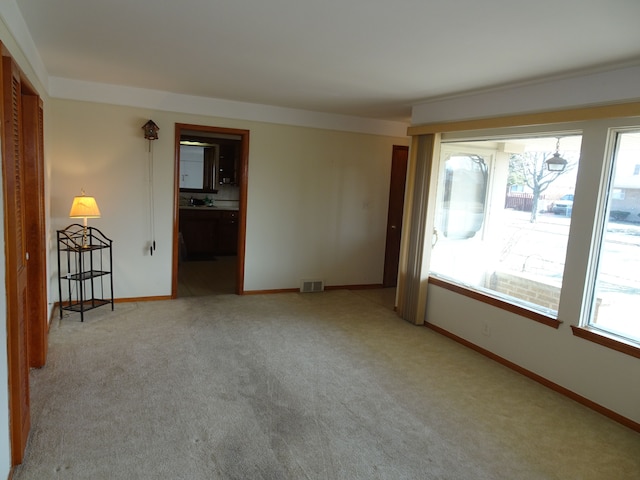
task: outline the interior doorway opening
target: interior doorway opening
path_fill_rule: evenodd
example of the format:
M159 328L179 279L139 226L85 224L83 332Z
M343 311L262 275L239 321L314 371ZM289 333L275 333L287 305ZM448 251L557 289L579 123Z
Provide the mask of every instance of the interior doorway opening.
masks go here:
M226 293L244 294L244 276L246 224L247 170L248 160L249 130L186 124L176 124L175 135L174 235L172 297L212 295Z

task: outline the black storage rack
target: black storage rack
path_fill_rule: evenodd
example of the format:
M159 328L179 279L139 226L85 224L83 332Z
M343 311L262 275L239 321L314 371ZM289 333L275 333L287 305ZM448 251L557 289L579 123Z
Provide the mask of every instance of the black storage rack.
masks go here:
M94 227L87 227L77 224L73 224L57 232L59 303L60 319L64 311L79 312L81 321L84 321L84 312L104 305L111 304L111 310L114 310L113 290L112 258L112 240L106 237L101 231ZM105 293L105 283L108 283L109 291ZM104 281L108 276L108 282ZM63 289L65 294L63 298Z

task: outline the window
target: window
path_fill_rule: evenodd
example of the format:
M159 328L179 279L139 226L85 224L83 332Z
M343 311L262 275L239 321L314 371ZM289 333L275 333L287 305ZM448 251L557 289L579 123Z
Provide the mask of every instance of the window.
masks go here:
M640 175L640 164L636 164L634 167L633 175Z
M640 309L640 179L636 178L634 163L640 158L640 130L619 132L615 134L615 148L612 156L607 193L604 197L606 204L602 211L606 212L602 219L602 233L588 323L591 327L640 343L640 318L637 313ZM616 193L620 191L625 191L624 196Z
M625 190L622 188L613 188L611 191L611 199L616 200L624 200L625 198Z
M548 171L545 161L555 153L558 137L553 136L476 141L442 142L435 216L435 243L431 258L430 275L552 318L556 317L559 303L581 141L581 135L560 135L559 152L569 163L563 172Z

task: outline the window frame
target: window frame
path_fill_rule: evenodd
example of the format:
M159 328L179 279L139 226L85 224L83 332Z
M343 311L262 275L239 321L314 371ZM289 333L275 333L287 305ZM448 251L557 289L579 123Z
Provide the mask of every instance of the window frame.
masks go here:
M618 126L609 128L607 136L602 169L601 184L598 198L597 215L594 221L594 239L591 253L588 260L590 267L587 279L585 283L585 302L587 307L583 309L582 314L577 325L572 325L573 334L579 337L636 357L640 358L640 342L597 326L591 323L597 299L597 283L603 245L614 193L615 172L619 135L628 132L640 132L640 118L635 125Z
M439 157L434 159L434 184L436 201L434 211L439 210L441 202L438 192L442 189L444 165L443 153L472 153L489 157L487 165L489 173L485 201L488 205L484 212L485 220L490 213L486 210L492 203L489 199L494 188L496 180L494 175L497 159L492 149L470 144L477 142L508 142L515 139L530 139L582 136L582 130L574 125L543 125L532 127L520 127L468 132L454 132L447 134L443 134L440 140ZM527 308L525 300L515 297L511 300L505 296L472 285L466 284L461 280L453 278L441 273L429 271L428 278L429 283L510 312L556 329L563 323L556 314L545 312L546 308L543 306ZM478 233L484 238L487 225L486 220ZM438 226L434 222L434 230ZM434 212L434 218L439 216ZM463 144L460 148L456 144Z
M585 135L599 137L599 131L604 128L637 127L640 123L640 102L625 103L534 113L528 113L509 116L410 126L406 133L414 138L414 146L419 145L422 136L431 137L437 142L431 153L438 152L440 138L446 135L447 139L480 139L488 137L499 138L500 131L509 136L533 134L541 132L547 133L554 130L569 131L573 128L582 132L584 143ZM560 324L567 320L575 336L636 357L640 357L640 348L584 325L584 310L589 307L587 300L589 283L587 279L592 269L592 257L597 221L593 213L600 202L601 188L596 199L590 198L585 193L584 205L578 204L573 214L590 219L591 231L577 233L573 223L570 232L570 242L567 249L566 273L567 267L579 270L576 275L579 285L570 285L569 299L565 299L564 284L557 319ZM606 158L602 155L598 161L601 144L588 162L589 174L578 174L576 190L593 191L598 187L592 179L583 182L582 177L592 176L600 167L600 173L595 175L600 183L604 177L603 163ZM505 306L483 294L472 293L463 289L460 293L507 310ZM451 289L446 283L428 276L428 283ZM417 306L417 316L423 316L426 311L426 303L424 299ZM571 245L571 238L583 236L576 242L577 248ZM425 259L429 259L430 251L427 245ZM584 168L582 154L580 170ZM581 149L590 148L583 143ZM400 290L399 297L404 295ZM461 288L456 285L454 290Z

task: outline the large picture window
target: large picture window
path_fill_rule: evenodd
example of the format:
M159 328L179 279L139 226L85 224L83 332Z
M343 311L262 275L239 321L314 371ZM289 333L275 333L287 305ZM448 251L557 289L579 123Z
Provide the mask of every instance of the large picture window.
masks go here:
M590 326L627 339L640 343L640 318L637 313L640 309L640 177L636 174L638 160L640 159L640 130L615 132L615 146L610 164L608 184L606 194L602 197L606 204L602 210L602 231L590 313L588 322Z
M494 140L442 142L441 150L430 274L439 278L553 318L557 316L573 202L573 196L580 153L581 135L563 133L533 138L503 138ZM546 161L556 153L568 162L562 170L550 170Z

